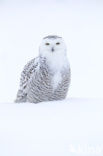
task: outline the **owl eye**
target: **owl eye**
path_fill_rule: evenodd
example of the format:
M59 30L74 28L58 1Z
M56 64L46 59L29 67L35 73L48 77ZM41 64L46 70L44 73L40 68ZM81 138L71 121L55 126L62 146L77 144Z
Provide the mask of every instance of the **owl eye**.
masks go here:
M59 45L61 43L57 42L56 45Z
M45 43L45 45L50 45L50 43Z

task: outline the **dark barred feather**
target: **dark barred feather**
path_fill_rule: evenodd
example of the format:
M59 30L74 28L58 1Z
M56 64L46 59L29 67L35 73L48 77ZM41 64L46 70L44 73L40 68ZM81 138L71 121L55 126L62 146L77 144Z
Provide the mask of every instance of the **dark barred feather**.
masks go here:
M70 67L69 69L65 69L61 72L62 78L61 82L60 82L55 90L53 89L52 80L54 73L52 73L47 64L45 58L40 57L40 58L33 59L25 66L23 71L21 75L20 84L20 88L17 94L17 97L15 102L29 102L36 103L44 101L61 100L65 98L67 94L70 82ZM38 59L38 61L35 60Z

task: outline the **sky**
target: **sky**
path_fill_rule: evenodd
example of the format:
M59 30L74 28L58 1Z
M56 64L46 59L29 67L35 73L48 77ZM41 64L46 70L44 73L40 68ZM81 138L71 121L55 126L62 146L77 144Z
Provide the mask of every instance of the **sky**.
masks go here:
M67 0L52 0L54 1L46 0L42 1L32 0L28 1L20 0L16 1L10 0L1 0L0 3L0 102L10 102L14 101L19 85L20 74L25 64L31 59L38 56L38 51L39 45L43 37L50 34L55 34L63 37L66 43L68 51L68 58L70 62L72 75L70 89L68 93L68 97L72 97L74 98L78 97L83 98L83 97L88 98L103 98L103 2L99 0L76 1L76 0L71 1Z

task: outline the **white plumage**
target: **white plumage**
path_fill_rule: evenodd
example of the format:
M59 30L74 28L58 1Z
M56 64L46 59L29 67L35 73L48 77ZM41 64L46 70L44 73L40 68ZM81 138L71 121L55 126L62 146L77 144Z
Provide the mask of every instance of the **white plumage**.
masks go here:
M66 46L62 38L57 36L48 36L44 38L43 39L40 45L39 51L39 55L37 58L33 59L28 63L25 66L21 74L20 85L15 102L31 102L36 103L44 101L59 100L63 99L65 98L69 87L70 81L70 68L69 63L67 57L67 53Z

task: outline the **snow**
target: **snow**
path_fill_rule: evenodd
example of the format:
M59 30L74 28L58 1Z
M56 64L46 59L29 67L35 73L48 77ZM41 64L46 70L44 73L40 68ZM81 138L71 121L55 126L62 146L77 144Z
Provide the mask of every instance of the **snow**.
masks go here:
M21 104L7 103L0 104L0 156L35 156L33 155L40 156L42 155L47 156L58 156L56 155L63 156L75 156L79 155L86 156L102 156L103 154L103 99L89 99L75 98L71 98L61 101L47 102L43 102L38 104L22 103Z

